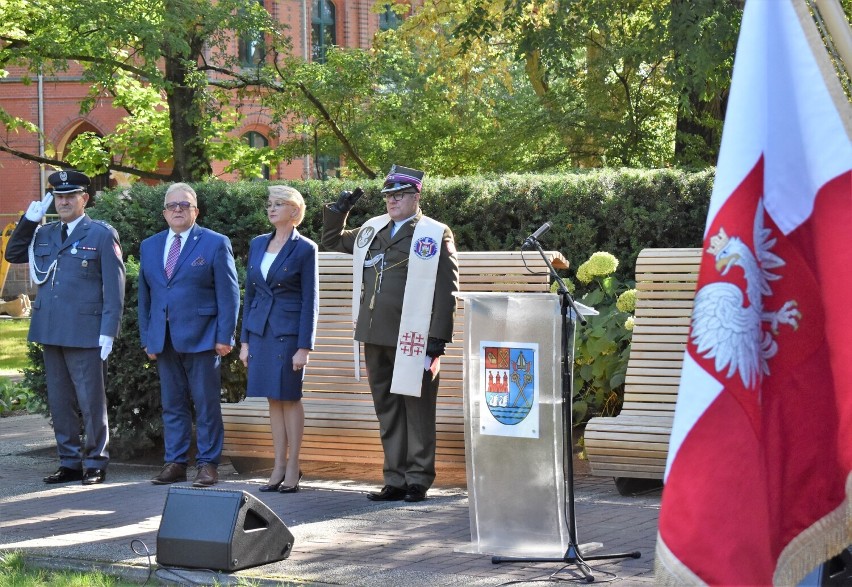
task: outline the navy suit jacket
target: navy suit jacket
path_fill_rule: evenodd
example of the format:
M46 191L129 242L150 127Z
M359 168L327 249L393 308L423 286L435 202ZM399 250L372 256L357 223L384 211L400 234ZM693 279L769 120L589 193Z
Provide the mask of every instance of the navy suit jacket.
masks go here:
M313 349L314 345L319 303L318 283L317 246L314 242L300 235L294 227L294 238L288 239L278 254L264 279L260 267L269 242L274 233L260 235L252 240L249 250L241 335L242 342L248 342L248 331L261 336L265 334L275 336L298 335L298 348Z
M142 241L140 249L140 267L138 285L138 319L142 346L151 354L159 354L164 349L167 322L172 345L178 353L195 353L214 349L217 343L233 345L239 306L239 289L231 244L228 237L197 225L192 227L170 280L166 278L163 260L168 229Z

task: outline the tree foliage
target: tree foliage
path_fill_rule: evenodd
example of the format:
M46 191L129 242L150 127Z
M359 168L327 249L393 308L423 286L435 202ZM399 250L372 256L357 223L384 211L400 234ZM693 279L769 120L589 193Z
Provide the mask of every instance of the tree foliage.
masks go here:
M405 19L397 29L378 33L369 49L330 48L323 62L305 62L293 53L287 29L254 0L129 0L119 3L114 0L1 0L5 20L0 37L0 73L14 65L49 75L80 63L84 82L91 83L91 93L81 106L84 112L109 97L127 116L108 136L82 135L71 144L66 161L17 154L44 163L70 163L96 174L108 168L156 179L201 180L210 174L212 160L228 162L224 170L255 178L263 166L305 155L341 157L343 176L375 178L396 161L425 169L433 176L563 170L575 167L629 167L712 166L716 160L743 0L436 0L424 2L376 0L374 11L389 8ZM248 115L267 121L275 146L251 148L233 135ZM239 61L234 39L256 39L264 57L251 67ZM0 108L0 118L9 133L37 131L31 122L11 117ZM158 172L163 162L174 164L169 176ZM852 0L843 0L848 15Z
M272 52L289 53L289 41L282 29L258 3L248 0L162 0L154 3L141 0L45 0L37 3L26 0L3 0L5 26L0 36L0 71L19 66L34 77L38 72L48 77L80 67L83 82L90 84L89 96L80 105L83 114L110 97L113 107L123 109L125 117L109 135L100 138L91 133L77 137L64 155L48 149L49 157L28 156L32 160L55 165L70 164L95 174L111 169L153 179L200 180L211 174L211 161L247 158L256 169L275 158L267 152L263 161L252 161L246 153L250 148L230 133L240 123L242 100L250 100L267 85L268 77L246 73L233 49L235 37L262 38ZM2 117L8 130L38 130L4 112ZM161 163L171 164L173 171L168 176L156 171ZM279 161L288 153L277 153ZM0 148L18 154L5 145Z

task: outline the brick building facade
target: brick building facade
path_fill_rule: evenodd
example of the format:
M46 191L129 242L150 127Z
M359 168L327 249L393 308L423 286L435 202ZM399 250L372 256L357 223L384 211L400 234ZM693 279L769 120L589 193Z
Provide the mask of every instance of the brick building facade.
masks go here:
M9 76L0 79L0 103L10 115L23 118L42 128L48 144L55 149L56 158L62 159L70 142L82 132L93 132L102 136L112 131L122 118L124 111L113 107L109 96L103 96L92 110L83 116L80 112L80 104L88 95L88 86L82 82L80 67L71 68L54 76L33 77L22 69L8 68ZM395 24L392 13L379 14L371 10L376 0L258 0L277 21L287 25L294 53L301 58L311 59L327 45L363 48L369 48L376 31ZM14 222L33 199L38 198L47 188L46 178L55 169L0 151L0 228ZM267 119L261 112L252 113L249 107L243 126L236 133L253 144L275 144ZM269 171L269 178L294 179L317 176L315 163L308 157L288 163L284 162ZM35 155L43 154L44 147L34 133L7 133L3 141L11 148ZM30 291L24 266L12 266L1 296L6 299L23 291ZM128 179L117 172L94 178L94 189L124 185ZM223 164L214 162L214 174L226 180L235 179L233 175L222 174ZM238 53L240 40L234 39L234 51Z

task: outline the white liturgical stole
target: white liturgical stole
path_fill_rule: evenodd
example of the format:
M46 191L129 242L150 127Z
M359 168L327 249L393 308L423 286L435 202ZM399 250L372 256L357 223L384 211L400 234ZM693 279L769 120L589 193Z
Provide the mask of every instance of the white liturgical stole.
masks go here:
M394 372L390 392L420 397L424 365L429 363L424 359L429 333L437 272L445 225L423 215L416 224L409 256L405 289L396 352ZM388 214L369 219L359 231L353 252L353 295L352 299L353 327L357 322L360 304L364 264L370 244L379 230L391 220ZM355 341L355 367L356 379L360 379L359 348Z

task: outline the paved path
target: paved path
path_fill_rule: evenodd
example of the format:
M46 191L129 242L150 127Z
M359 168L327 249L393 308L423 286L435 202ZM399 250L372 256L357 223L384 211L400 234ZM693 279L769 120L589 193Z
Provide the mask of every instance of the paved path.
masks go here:
M523 585L558 572L564 580L578 577L574 567L553 563L516 563L493 565L490 556L457 551L470 546L470 524L467 495L463 483L433 489L427 501L415 504L400 502L377 504L364 499L364 491L377 489L379 482L366 480L351 466L317 465L314 475L307 465L301 493L264 495L256 491L264 479L241 475L225 464L220 468L220 489L246 491L259 498L281 518L295 537L292 555L285 560L235 572L210 574L199 571L178 570L179 576L163 568L153 574L161 584L234 584L241 578L250 578L258 584L289 584L369 586L497 586L516 581ZM156 567L155 558L144 555L145 546L153 554L168 487L151 485L148 480L160 467L111 463L106 484L88 487L75 483L56 486L45 485L40 478L56 469L52 432L43 417L27 415L0 419L0 551L19 550L40 565L77 568L96 566L143 582ZM653 557L661 492L627 498L618 494L611 480L578 474L575 484L575 503L580 543L601 542L605 552L641 551L641 558L591 562L596 581L630 585L653 585Z

